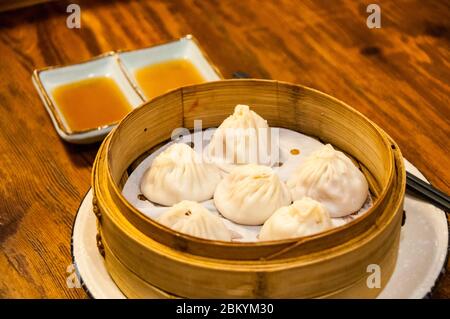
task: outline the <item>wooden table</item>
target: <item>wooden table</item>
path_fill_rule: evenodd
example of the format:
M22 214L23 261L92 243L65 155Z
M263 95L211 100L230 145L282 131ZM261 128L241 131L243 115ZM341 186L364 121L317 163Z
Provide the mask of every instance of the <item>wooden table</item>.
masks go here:
M382 127L398 142L405 157L418 167L431 182L450 194L449 146L450 126L450 10L447 1L377 1L381 8L381 29L369 29L366 25L366 7L371 1L262 1L258 0L212 1L87 1L80 1L82 22L82 29L67 29L66 24L68 2L60 1L0 14L0 297L85 298L86 294L80 289L67 289L67 267L71 264L70 239L73 220L81 199L90 186L90 171L98 145L83 146L69 145L59 139L31 82L32 69L52 65L76 62L110 50L139 48L180 37L190 33L196 36L213 61L228 78L236 70L246 71L255 77L275 79L299 83L319 89L349 103ZM450 298L450 276L446 275L441 281L433 296Z

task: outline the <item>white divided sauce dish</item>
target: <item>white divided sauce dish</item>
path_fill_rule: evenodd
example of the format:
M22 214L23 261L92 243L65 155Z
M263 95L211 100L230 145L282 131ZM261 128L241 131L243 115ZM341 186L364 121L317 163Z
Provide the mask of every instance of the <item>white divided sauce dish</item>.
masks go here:
M179 59L185 59L192 63L207 82L219 80L223 78L219 71L208 59L193 36L187 35L181 39L163 44L141 49L125 52L109 52L91 59L87 61L66 66L38 69L33 72L32 80L59 136L67 142L78 144L86 144L95 142L104 138L117 123L96 127L81 131L72 131L69 126L52 94L53 90L59 86L96 77L108 77L113 79L133 109L140 105L146 100L145 95L140 89L134 76L135 71L140 68L161 62Z

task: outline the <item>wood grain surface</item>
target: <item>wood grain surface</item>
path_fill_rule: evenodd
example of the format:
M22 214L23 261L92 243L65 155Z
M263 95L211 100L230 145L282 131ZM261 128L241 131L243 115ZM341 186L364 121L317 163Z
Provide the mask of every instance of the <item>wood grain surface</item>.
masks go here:
M0 12L31 6L40 3L50 1L52 0L0 0Z
M450 194L449 145L450 127L450 7L447 1L377 1L381 8L381 29L369 29L366 25L366 7L371 1L266 1L253 0L213 1L188 0L160 1L86 1L76 1L81 7L81 29L67 29L66 24L68 2L58 1L0 14L0 274L0 297L53 298L86 298L82 289L68 289L66 282L70 260L70 239L73 220L81 199L90 186L90 171L99 144L84 146L69 145L60 140L31 82L32 69L52 65L76 62L110 50L138 48L180 37L189 33L195 35L211 58L227 78L238 69L257 77L290 81L319 89L348 103L378 124L397 141L404 155L435 185ZM450 298L450 275L444 275L432 297Z

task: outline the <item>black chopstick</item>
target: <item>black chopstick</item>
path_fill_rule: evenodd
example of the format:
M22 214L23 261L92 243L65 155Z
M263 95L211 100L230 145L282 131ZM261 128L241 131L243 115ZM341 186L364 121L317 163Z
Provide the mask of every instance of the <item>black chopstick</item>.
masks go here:
M407 189L420 196L424 198L436 206L448 212L450 211L450 197L434 187L420 179L411 173L407 171L407 180L406 178Z
M232 74L233 78L238 79L240 79L251 78L251 77L248 73L241 71L237 71Z
M407 171L407 179L409 179L415 183L416 183L428 189L429 189L429 191L446 200L446 201L450 201L450 196L449 196L437 189L432 186L428 183L419 178L413 174Z

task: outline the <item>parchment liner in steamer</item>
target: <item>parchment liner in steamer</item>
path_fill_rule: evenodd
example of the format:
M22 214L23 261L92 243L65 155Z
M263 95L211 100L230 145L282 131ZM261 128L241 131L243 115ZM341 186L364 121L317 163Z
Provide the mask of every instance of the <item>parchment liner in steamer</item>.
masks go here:
M284 183L303 160L306 157L324 145L316 139L292 130L281 128L279 130L280 158L281 166L272 168ZM146 170L151 166L153 159L173 143L172 140L154 152L142 161L129 177L124 186L122 193L127 200L137 209L152 219L158 218L169 207L163 207L155 204L147 200L141 196L140 185L141 180ZM262 226L249 226L237 224L227 219L223 218L225 224L233 234L233 241L242 242L254 242L258 241L257 236ZM351 215L339 218L332 218L332 223L333 227L339 227L364 214L373 205L370 193L363 207L358 212ZM202 132L196 132L191 134L182 136L176 142L189 144L198 140L203 139L203 148L206 148L209 143L209 139L212 134L202 134ZM215 207L212 199L201 203L212 213L221 217ZM300 151L298 155L291 154L291 149L297 149Z

